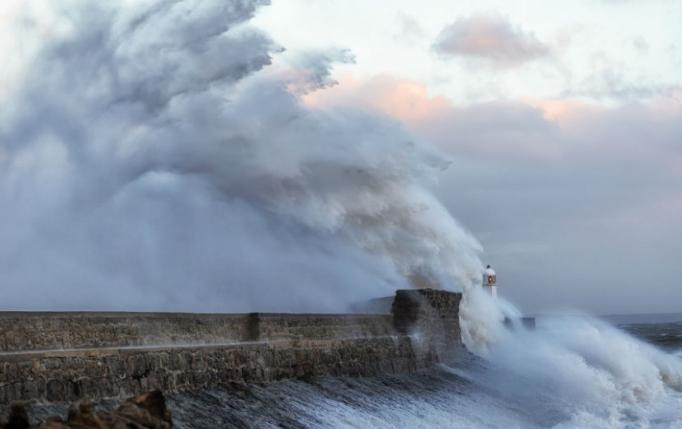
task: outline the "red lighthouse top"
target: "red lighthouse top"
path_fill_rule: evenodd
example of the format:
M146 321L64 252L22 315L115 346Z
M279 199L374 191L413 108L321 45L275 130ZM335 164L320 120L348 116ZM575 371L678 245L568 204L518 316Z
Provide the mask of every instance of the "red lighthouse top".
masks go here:
M496 274L494 270L492 269L490 265L488 265L484 272L483 277L483 285L486 286L494 286L496 283Z

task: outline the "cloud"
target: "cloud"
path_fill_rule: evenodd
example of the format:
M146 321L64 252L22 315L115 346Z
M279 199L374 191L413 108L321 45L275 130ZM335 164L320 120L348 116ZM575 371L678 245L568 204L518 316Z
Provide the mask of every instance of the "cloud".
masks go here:
M625 64L614 64L606 62L595 71L576 83L573 87L569 87L562 91L562 97L586 97L597 100L606 100L629 101L644 100L659 97L664 97L682 88L679 84L653 81L645 76L629 76L623 70Z
M636 37L632 39L632 44L635 49L640 53L644 54L648 52L650 48L649 44L646 40L646 39L641 36Z
M436 115L451 108L451 104L446 97L430 97L425 85L417 81L396 78L386 75L375 76L367 80L357 80L349 73L338 78L338 86L327 88L323 91L312 92L304 97L306 104L316 107L330 107L336 105L348 105L369 107L374 111L379 111L406 122L411 122Z
M308 101L327 108L340 104L377 110L402 121L415 136L434 144L451 155L452 165L434 188L439 198L481 239L486 249L485 258L500 271L501 291L531 311L554 306L573 306L601 313L657 311L678 312L682 291L679 287L680 268L676 260L682 252L682 229L675 214L682 205L682 106L679 89L641 102L605 106L572 99L510 100L470 104L454 104L443 97L432 95L422 83L383 76L363 81L344 78L337 87L329 88Z
M399 30L393 37L402 42L413 43L426 36L425 30L413 16L402 13L398 13L397 18Z
M548 56L550 51L548 46L539 41L533 34L514 27L511 23L502 16L494 15L483 15L479 14L457 20L443 28L433 45L434 51L446 58L458 57L478 61L482 61L498 67L515 67L530 61Z

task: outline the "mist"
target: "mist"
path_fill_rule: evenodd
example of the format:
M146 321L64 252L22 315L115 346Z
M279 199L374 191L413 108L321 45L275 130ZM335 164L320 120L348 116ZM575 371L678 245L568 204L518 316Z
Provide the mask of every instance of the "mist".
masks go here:
M408 277L416 273L445 288L458 290L479 280L481 246L448 212L429 191L449 162L440 153L416 141L398 122L347 107L322 111L302 105L299 94L334 83L326 78L339 52L319 53L283 74L266 73L273 57L284 49L248 23L266 2L183 1L167 2L152 0L131 4L106 5L74 0L61 7L46 1L19 6L10 22L17 37L8 47L22 53L3 95L0 122L0 263L3 289L2 309L222 311L342 311L350 302L392 294L395 288L409 287Z

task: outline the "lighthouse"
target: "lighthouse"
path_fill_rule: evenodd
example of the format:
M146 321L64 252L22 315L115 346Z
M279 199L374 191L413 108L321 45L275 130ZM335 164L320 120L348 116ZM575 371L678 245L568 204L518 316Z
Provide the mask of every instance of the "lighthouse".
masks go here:
M494 270L488 264L487 266L483 273L483 281L482 283L484 288L490 293L492 297L497 298L496 274Z

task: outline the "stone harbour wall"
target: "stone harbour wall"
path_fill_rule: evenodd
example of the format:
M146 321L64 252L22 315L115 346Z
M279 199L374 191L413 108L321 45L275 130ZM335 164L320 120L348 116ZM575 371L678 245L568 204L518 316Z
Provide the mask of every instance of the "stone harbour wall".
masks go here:
M0 313L0 405L19 400L36 400L48 402L72 401L82 398L120 398L156 389L172 392L221 387L235 383L263 383L289 378L304 378L325 375L364 376L413 372L449 358L461 350L458 315L459 294L436 290L397 291L391 314L361 315L272 314L256 313L235 315L150 313Z
M284 314L266 314L262 313L240 314L139 313L49 313L9 312L0 314L0 352L59 350L114 347L128 347L154 345L191 345L220 344L262 340L276 340L298 338L351 338L361 336L388 335L392 333L391 319L374 315Z

